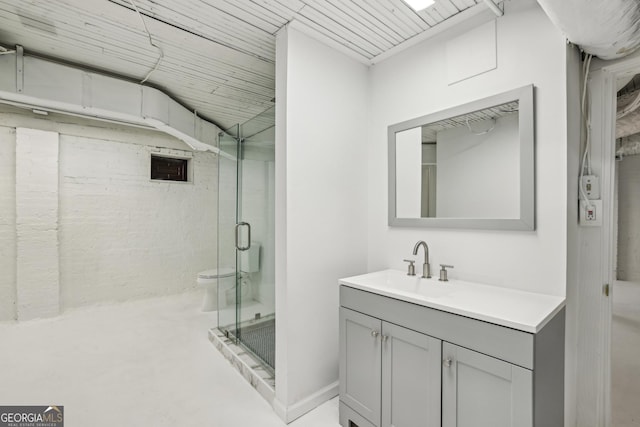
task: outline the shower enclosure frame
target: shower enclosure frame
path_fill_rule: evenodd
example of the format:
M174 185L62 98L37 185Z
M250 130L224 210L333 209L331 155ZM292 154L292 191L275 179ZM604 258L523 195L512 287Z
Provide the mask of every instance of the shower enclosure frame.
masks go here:
M235 267L234 293L219 285L218 328L224 335L249 353L268 371L275 376L275 302L266 300L275 299L274 261L275 243L275 203L273 199L275 183L274 147L275 137L273 133L275 121L273 108L240 125L236 125L220 134L220 150L228 154L230 158L220 156L218 172L219 176L218 185L218 267ZM259 272L244 273L241 253L252 245L253 240L259 241Z

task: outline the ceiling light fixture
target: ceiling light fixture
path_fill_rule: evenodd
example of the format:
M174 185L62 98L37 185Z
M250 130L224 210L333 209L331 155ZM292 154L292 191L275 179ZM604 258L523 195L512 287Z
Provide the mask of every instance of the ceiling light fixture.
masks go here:
M427 8L435 3L435 0L405 0L406 3L413 9L417 12Z

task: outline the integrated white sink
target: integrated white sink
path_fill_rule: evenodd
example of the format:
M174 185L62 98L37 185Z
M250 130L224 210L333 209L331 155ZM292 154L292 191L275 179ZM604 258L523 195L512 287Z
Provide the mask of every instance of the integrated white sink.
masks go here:
M566 301L563 297L517 290L451 279L447 282L441 282L436 278L426 279L419 276L409 276L404 272L396 270L384 270L382 271L340 279L339 284L436 309L532 333L536 333L557 313L564 307Z

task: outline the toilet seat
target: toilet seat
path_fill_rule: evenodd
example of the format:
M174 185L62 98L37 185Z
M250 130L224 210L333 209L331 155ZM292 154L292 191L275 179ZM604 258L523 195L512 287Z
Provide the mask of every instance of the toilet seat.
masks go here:
M235 275L236 272L234 268L224 267L225 268L214 269L203 271L198 274L198 279L211 279L224 278L229 277Z

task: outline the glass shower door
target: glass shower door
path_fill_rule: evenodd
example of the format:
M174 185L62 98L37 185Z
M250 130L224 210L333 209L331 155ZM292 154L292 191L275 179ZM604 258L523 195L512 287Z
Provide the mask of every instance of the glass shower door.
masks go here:
M218 279L218 328L228 336L230 332L235 331L237 324L237 314L235 298L235 285L237 276L236 259L234 228L237 221L238 177L238 156L239 144L238 133L239 127L237 125L219 134L219 148L221 152L219 156L218 171L218 271L224 270L231 272L231 276Z
M266 369L274 373L275 359L275 127L274 109L271 109L239 126L222 133L219 139L221 154L219 158L218 227L218 269L234 268L236 281L220 278L218 288L218 328L261 362Z
M240 125L241 143L239 148L238 179L238 238L239 244L236 249L238 270L237 300L238 318L237 336L241 344L273 371L275 364L275 109L273 108Z

